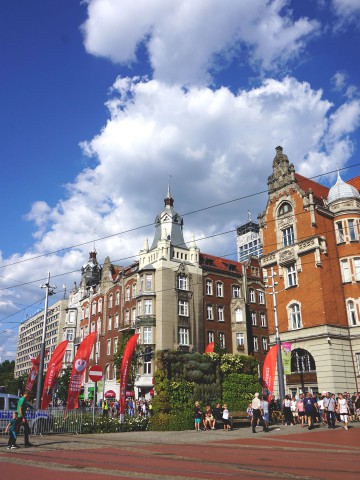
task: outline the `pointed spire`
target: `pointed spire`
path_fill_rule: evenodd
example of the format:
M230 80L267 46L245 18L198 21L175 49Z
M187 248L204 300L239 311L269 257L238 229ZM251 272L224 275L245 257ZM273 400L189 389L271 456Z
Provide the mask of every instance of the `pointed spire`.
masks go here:
M164 199L165 205L166 206L174 207L173 206L174 201L171 195L170 185L170 181L171 177L170 172L169 173L168 188L166 198Z

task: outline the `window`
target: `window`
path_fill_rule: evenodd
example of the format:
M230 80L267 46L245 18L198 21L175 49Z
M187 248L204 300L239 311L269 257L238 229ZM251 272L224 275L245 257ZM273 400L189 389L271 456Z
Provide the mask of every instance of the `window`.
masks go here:
M288 213L292 211L292 207L290 203L285 202L283 203L282 203L279 209L278 214L280 216Z
M345 241L345 237L343 227L342 221L339 221L335 223L336 229L335 227L336 233L337 243L342 243Z
M119 328L119 315L117 312L115 316L115 321L114 328L117 329Z
M136 318L136 309L134 306L132 309L132 313L131 318L132 316L131 320L132 318L132 324L135 324Z
M213 343L215 341L214 332L212 331L208 331L208 335L207 336L208 340L208 344L211 343Z
M297 286L297 275L296 270L295 263L293 263L286 268L286 271L287 287Z
M125 301L129 301L130 299L130 287L128 287L130 286L126 287L125 294Z
M114 350L113 350L115 354L117 352L118 344L118 338L114 338Z
M260 304L264 304L265 302L265 295L263 291L259 290L258 292L258 296L259 302Z
M216 284L216 293L217 297L223 297L223 284L224 283L218 282Z
M147 315L151 315L152 313L152 300L145 300L144 303L144 314Z
M189 329L184 327L180 327L179 330L179 344L182 345L189 345Z
M111 330L112 328L112 318L110 315L108 318L108 330Z
M358 370L358 374L360 375L360 353L356 353L355 356L356 354L356 358Z
M255 303L255 290L251 288L250 290L249 288L249 295L250 301L251 303Z
M262 348L265 353L268 349L268 338L266 337L262 337Z
M354 258L353 261L354 267L355 279L356 281L360 281L360 258Z
M141 316L142 310L142 305L140 300L137 304L137 308L138 316Z
M218 306L218 321L220 322L224 322L224 307L222 306Z
M302 327L300 308L301 307L297 304L292 304L290 307L290 327L292 330L299 329Z
M232 290L232 297L235 298L239 298L240 296L240 286L236 285L233 285Z
M89 305L86 305L85 312L85 318L88 318L89 316Z
M74 333L73 330L67 330L66 339L67 340L70 342L72 342L74 337Z
M189 316L189 313L188 302L183 300L179 300L178 306L179 314L179 315L184 316Z
M236 333L236 346L239 347L244 347L244 333Z
M208 295L212 295L213 293L213 285L211 280L206 280L206 294Z
M235 321L236 323L244 321L243 320L243 313L241 308L236 308L235 311Z
M356 241L357 239L356 231L355 227L355 223L353 219L349 219L348 222L348 227L349 237L350 241Z
M349 263L348 259L342 259L340 263L341 267L342 278L344 283L346 282L350 282L351 281L351 277Z
M294 231L293 226L289 226L283 230L283 245L284 247L288 246L293 245L295 241L294 238Z
M129 325L130 321L130 314L129 310L126 310L125 313L125 320L124 318L125 325Z
M108 340L107 343L107 355L110 355L111 353L111 340Z
M92 334L95 330L95 322L92 322L91 325L91 332Z
M116 293L116 296L115 303L117 307L120 303L120 293L118 290Z
M219 343L221 348L225 348L225 333L221 332L219 332Z
M136 284L135 282L132 286L132 298L136 298Z
M207 305L206 309L207 313L207 320L214 320L213 311L213 306L211 305Z
M75 323L76 315L77 314L73 311L71 311L69 315L68 322L71 323Z
M256 336L254 336L253 340L254 350L255 352L259 351L258 337Z
M71 351L69 350L67 350L65 354L65 363L70 363L71 361Z
M149 345L148 347L145 347L143 360L144 374L145 375L150 375L151 373L151 367L152 349Z
M291 351L291 372L294 373L310 372L316 370L316 365L314 360L311 354L307 351L303 349L299 348Z
M91 311L92 315L95 315L96 313L96 302L93 302L91 307Z
M152 290L152 276L151 274L147 274L145 278L145 286L146 290Z
M256 312L252 312L251 315L252 322L252 326L256 326L257 324L257 316Z
M151 327L144 327L143 330L143 343L146 344L152 344L152 331Z
M265 313L261 313L260 316L260 321L261 327L266 327L267 325L266 319L266 315Z
M350 300L347 302L347 306L349 323L350 326L355 326L357 323L357 318L354 301Z
M179 274L178 277L178 288L181 290L188 290L188 280L187 276L183 274Z
M98 312L101 313L102 311L102 299L99 299L98 304Z

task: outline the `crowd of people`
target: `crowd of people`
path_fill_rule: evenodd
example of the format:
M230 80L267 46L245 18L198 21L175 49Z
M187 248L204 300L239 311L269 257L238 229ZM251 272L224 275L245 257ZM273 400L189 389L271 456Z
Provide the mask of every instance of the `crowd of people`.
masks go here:
M196 431L205 431L214 430L221 425L225 431L231 430L230 417L229 411L227 406L225 403L222 407L218 402L212 409L210 405L208 405L203 410L199 401L196 401L194 409L194 425Z
M278 400L272 399L268 405L264 397L264 402L260 407L263 411L263 420L269 416L271 422L276 424L279 419L279 411L281 416L281 420L284 425L290 425L301 424L302 427L306 427L310 430L314 428L316 423L322 426L326 426L330 429L334 429L336 424L340 422L344 423L344 429L348 430L348 423L360 420L360 393L356 392L352 395L347 392L335 394L328 392L323 395L307 393L300 394L298 398L286 395L282 403ZM253 401L248 406L247 412L252 426L254 417L253 410ZM267 409L268 414L264 413Z
M151 400L142 399L136 400L127 397L126 402L126 412L130 417L137 416L142 416L147 417L151 415L152 409L152 404ZM103 417L119 417L120 413L120 402L116 399L103 399L99 401L99 405L101 408Z

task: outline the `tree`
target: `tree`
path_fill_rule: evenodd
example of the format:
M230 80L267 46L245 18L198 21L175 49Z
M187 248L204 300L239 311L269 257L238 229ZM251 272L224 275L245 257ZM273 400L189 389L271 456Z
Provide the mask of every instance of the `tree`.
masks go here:
M70 378L72 369L72 365L68 365L64 370L62 370L57 381L58 386L57 391L57 398L63 402L67 401L69 385L70 383Z
M26 381L28 375L24 375L20 377L16 378L14 376L15 362L13 361L6 360L0 364L0 386L6 393L13 394L17 395L19 391L22 391Z

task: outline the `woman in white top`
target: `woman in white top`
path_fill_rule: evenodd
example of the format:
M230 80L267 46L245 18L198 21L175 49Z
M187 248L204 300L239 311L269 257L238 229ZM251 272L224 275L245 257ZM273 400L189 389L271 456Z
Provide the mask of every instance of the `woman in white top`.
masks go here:
M344 422L344 426L345 430L348 430L348 421L349 409L347 401L340 392L338 399L338 412L340 415L340 420Z

